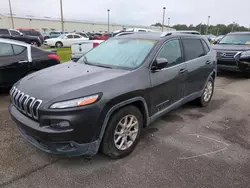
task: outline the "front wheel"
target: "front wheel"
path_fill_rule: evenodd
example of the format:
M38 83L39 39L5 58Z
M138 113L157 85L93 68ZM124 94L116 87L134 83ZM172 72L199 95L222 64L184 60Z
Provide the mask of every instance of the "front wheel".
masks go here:
M204 107L208 105L212 98L214 90L214 79L211 77L210 77L206 84L205 89L204 89L202 94L200 98L196 99L198 103L198 105Z
M120 158L124 157L128 155L133 151L139 140L142 127L143 127L143 118L141 113L138 108L135 108L137 107L130 105L132 106L127 106L119 110L113 115L112 116L107 126L102 143L101 148L102 152L108 156L112 158Z

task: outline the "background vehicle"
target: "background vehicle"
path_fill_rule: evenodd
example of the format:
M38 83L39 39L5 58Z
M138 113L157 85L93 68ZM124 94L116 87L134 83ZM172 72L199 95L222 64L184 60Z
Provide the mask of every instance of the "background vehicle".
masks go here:
M240 70L243 70L245 72L250 73L250 50L246 51L245 51L237 53L234 58L235 58L236 61ZM250 74L247 75L250 76Z
M217 51L218 67L219 71L220 70L241 71L246 73L249 71L243 67L240 68L239 65L235 59L235 55L239 52L243 52L249 50L250 50L250 32L234 32L226 35L221 40L218 44L214 45L213 44L213 49Z
M39 48L37 48L25 43L7 39L0 39L0 87L6 87L11 86L21 78L28 74L60 63L59 59L56 54L48 51L45 51Z
M76 32L75 34L81 35L81 36L85 38L89 38L89 34L88 36L85 32Z
M22 33L26 35L39 37L39 38L41 41L42 43L44 41L44 37L43 36L40 32L40 31L32 29L23 29L19 28L21 29L16 29L18 30Z
M163 36L159 33L150 33L134 34L111 38L96 47L76 62L70 62L41 71L26 77L15 84L10 93L12 103L9 107L9 112L19 127L23 137L37 147L47 152L67 156L88 155L92 156L98 152L99 148L105 154L113 158L123 157L131 153L139 141L142 128L145 127L158 118L173 109L187 102L194 100L201 106L207 106L212 98L216 71L216 59L214 51L210 47L209 43L200 36L177 33ZM20 104L18 100L20 91L30 96L26 101L32 100L34 105L25 102Z
M89 40L89 38L86 38L80 35L72 33L68 34L60 35L59 37L55 38L48 39L44 41L44 44L49 46L51 47L55 47L59 48L64 47L70 47L72 44L81 42Z
M92 40L106 40L110 38L111 36L112 38L112 34L110 33L106 33L101 35L94 35L96 36L92 37Z
M220 42L220 41L224 36L225 35L221 35L217 37L216 37L214 41L213 40L213 44L216 44Z
M124 31L133 32L152 32L152 30L140 28L128 28Z
M53 31L48 34L50 35L49 38L56 38L65 33L62 32L60 31Z
M79 43L75 43L71 45L71 58L73 61L77 61L81 57L93 48L94 48L100 44L101 43L105 41L103 40L90 40L88 41L81 42Z
M25 42L32 45L37 46L41 46L41 40L37 37L25 35L19 31L18 30L8 29L0 29L0 38L3 38L15 40Z

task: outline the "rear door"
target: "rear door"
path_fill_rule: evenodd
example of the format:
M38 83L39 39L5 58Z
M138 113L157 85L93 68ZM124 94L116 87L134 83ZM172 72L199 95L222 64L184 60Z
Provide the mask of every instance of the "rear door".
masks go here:
M172 39L166 42L162 47L159 52L156 58L165 58L169 61L167 67L163 69L156 72L151 72L151 80L152 84L151 95L151 100L152 108L151 110L152 114L159 112L167 108L181 99L184 95L186 79L186 65L183 59L183 55L180 40L178 39Z
M190 38L183 37L182 40L184 51L185 59L187 67L188 72L187 79L187 87L186 94L187 96L200 91L202 90L209 75L212 72L213 68L213 63L211 60L210 56L212 52L211 51L207 44L206 46L206 50L202 43L206 44L206 42L202 40L204 39L194 38Z
M0 85L3 86L8 86L13 84L19 80L20 78L24 76L29 67L28 55L27 51L27 47L19 45L14 45L7 43L0 43Z

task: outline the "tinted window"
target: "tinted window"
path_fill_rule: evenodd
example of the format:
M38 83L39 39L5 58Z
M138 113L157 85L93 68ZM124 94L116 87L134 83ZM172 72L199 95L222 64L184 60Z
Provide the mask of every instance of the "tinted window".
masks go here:
M30 31L24 30L19 31L26 35L30 35Z
M138 32L146 32L146 30L138 30Z
M0 56L10 56L14 55L13 50L11 44L5 43L0 43Z
M36 31L31 31L31 34L34 36L40 36L42 34L40 32Z
M13 45L12 44L15 55L17 55L23 52L26 48L27 47L17 45Z
M9 31L6 29L0 29L0 34L5 34L9 35Z
M74 35L74 38L80 38L80 36L76 35Z
M196 39L183 39L184 52L186 61L187 61L198 58L205 55L204 52L203 47L201 41L202 40Z
M210 49L207 44L203 39L202 42L204 49L206 55L210 50Z
M16 36L20 36L20 33L16 31L12 30L10 30L11 35Z
M73 35L67 35L67 38L71 39L72 37L73 39Z
M164 44L159 53L157 58L166 58L168 61L168 67L176 65L181 63L182 62L183 62L182 56L180 43L179 40L172 40Z

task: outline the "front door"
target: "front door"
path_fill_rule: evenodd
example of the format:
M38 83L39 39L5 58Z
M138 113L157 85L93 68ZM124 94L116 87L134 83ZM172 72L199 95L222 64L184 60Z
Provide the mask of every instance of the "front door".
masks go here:
M24 46L17 45L13 45L8 43L0 43L0 86L8 86L12 85L20 79L25 73L28 69L29 68L29 64L27 52L27 48Z
M64 47L70 47L72 43L73 44L74 43L74 39L73 35L70 34L69 36L68 34L63 42Z
M173 39L168 41L163 45L158 54L156 58L165 58L169 61L167 67L161 70L155 72L151 72L151 77L152 89L150 93L151 95L151 105L152 103L151 116L159 112L163 111L175 103L177 103L184 95L185 86L186 72L186 65L183 59L182 50L179 39Z

